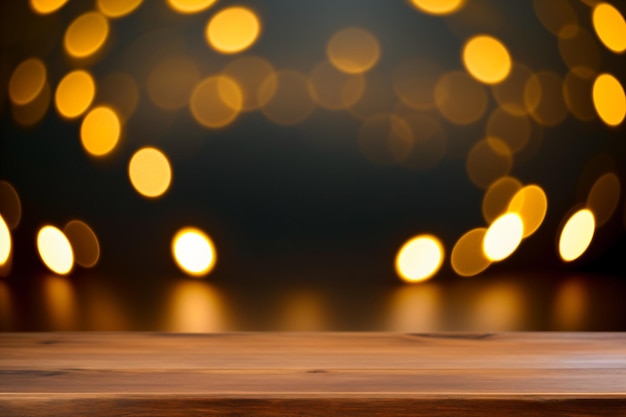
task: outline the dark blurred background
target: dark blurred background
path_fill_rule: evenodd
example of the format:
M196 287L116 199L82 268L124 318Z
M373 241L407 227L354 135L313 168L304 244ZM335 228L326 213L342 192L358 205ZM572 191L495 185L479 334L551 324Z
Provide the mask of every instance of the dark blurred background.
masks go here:
M242 112L228 126L209 130L197 122L188 106L164 111L151 99L147 85L151 70L167 58L185 56L194 64L200 79L219 73L239 56L262 56L277 70L295 70L307 76L316 65L327 60L326 47L332 36L346 27L364 28L378 40L381 57L365 75L377 73L382 81L373 101L376 113L397 114L403 102L392 86L395 68L410 57L425 58L437 64L442 74L466 70L460 54L467 39L484 32L503 42L515 63L522 63L534 73L548 70L566 80L572 59L589 60L590 79L608 72L625 85L626 55L608 50L597 36L591 19L594 2L558 1L557 25L576 25L590 39L572 56L535 1L468 0L448 15L431 15L402 0L286 1L218 1L198 13L179 14L163 0L145 1L125 17L109 18L110 32L101 51L84 60L70 58L63 44L64 31L76 17L99 7L95 1L69 1L52 14L36 14L28 1L2 1L0 15L0 179L14 187L21 202L21 221L12 232L12 261L0 280L0 331L95 330L231 331L240 330L388 330L411 331L462 330L626 330L626 210L622 193L608 221L596 230L590 246L578 260L562 262L557 245L562 225L574 208L584 205L592 183L604 173L613 173L623 186L626 173L626 125L609 126L595 113L576 114L577 104L553 99L568 112L558 123L543 124L541 115L526 114L530 128L527 145L513 153L510 175L524 184L540 184L548 197L548 210L541 227L505 260L472 277L460 277L450 265L450 253L457 240L471 228L487 226L481 209L485 188L472 183L465 160L471 148L485 137L489 117L499 106L490 85L483 86L488 101L478 120L460 126L441 114L437 106L424 110L405 110L427 116L438 125L445 151L424 170L403 163L373 160L360 146L359 132L367 117L348 110L330 111L317 104L306 120L286 127L271 120L261 111ZM138 97L135 109L122 123L122 137L112 153L94 158L81 146L80 118L66 121L54 107L54 89L63 76L77 67L89 70L98 87L93 106L105 102L105 80L112 74L124 74L134 81ZM73 218L86 222L98 237L101 257L93 268L75 267L68 276L55 275L41 261L35 241L39 227L49 223L60 228ZM52 94L47 112L30 124L17 122L7 88L15 67L31 56L44 61ZM233 5L249 7L258 17L262 30L252 46L237 54L221 54L206 43L204 28L214 14ZM427 283L407 284L399 278L393 263L400 247L413 236L425 233L439 237L446 251L442 267ZM218 253L215 268L204 278L187 277L172 258L171 237L183 226L197 226L210 236ZM161 149L172 165L172 182L164 196L147 199L134 189L128 177L128 162L136 150L147 145ZM624 15L626 3L612 0L611 4Z

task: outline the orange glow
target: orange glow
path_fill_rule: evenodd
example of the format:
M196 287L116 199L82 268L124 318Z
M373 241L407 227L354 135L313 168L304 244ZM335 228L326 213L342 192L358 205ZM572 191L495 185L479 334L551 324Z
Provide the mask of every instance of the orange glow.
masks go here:
M277 124L282 125L294 125L302 122L308 118L315 108L315 103L312 98L309 91L307 78L303 74L293 71L280 71L266 79L261 86L259 93L259 101L266 103L261 107L262 112L268 119Z
M79 220L72 220L66 224L63 230L69 241L73 250L75 261L77 264L83 267L90 268L96 265L100 257L100 245L97 237L94 231L85 223Z
M233 122L237 117L241 111L243 104L243 98L241 90L236 82L228 77L219 75L207 78L201 81L193 90L190 102L190 109L196 121L200 124L208 128L219 129Z
M185 280L179 280L174 284L174 288L167 293L171 295L168 303L164 326L168 331L190 333L201 333L226 331L231 328L226 314L224 298L214 287L205 282Z
M497 84L491 85L491 89L494 97L503 110L513 115L522 116L528 114L528 109L525 102L525 89L528 82L533 74L527 67L519 63L515 63L512 68L507 78Z
M453 13L459 10L464 4L466 0L410 0L411 4L418 9L423 12L435 15L445 15Z
M402 332L433 331L441 329L442 316L441 312L443 297L441 288L430 282L417 286L404 286L397 288L394 292L390 301L390 314L388 323L386 328L391 331Z
M452 123L460 125L468 125L477 121L484 115L487 105L487 95L483 86L464 72L457 71L444 74L437 82L435 86L435 102L442 115Z
M219 12L210 20L206 28L206 38L209 45L219 52L227 54L237 53L247 49L256 41L260 34L261 26L258 18L254 12L247 8L241 7L230 7Z
M30 0L30 5L33 11L39 14L49 14L54 12L58 10L64 6L69 0Z
M626 51L626 21L621 13L613 6L604 2L600 2L594 8L592 18L594 28L598 36L604 45L610 50L616 53L621 53Z
M507 177L502 177L492 183L484 194L482 205L482 209L483 217L488 224L492 222L498 217L508 211L509 204L514 196L522 187L521 182L515 178L506 176Z
M12 250L12 241L10 232L9 228L2 215L0 213L0 267L5 265L9 260Z
M214 4L218 0L167 0L168 5L174 10L180 13L187 14L191 14L200 12L207 9Z
M485 255L483 248L483 243L487 228L476 228L466 233L458 240L453 248L451 255L451 266L458 275L466 277L474 276L479 274L485 270L491 265L491 261Z
M540 226L545 218L547 212L548 202L547 197L542 188L537 185L527 185L516 193L511 200L508 206L508 212L517 213L521 218L524 225L524 230L523 237L526 238L535 232Z
M581 77L571 70L566 75L563 84L563 96L567 107L574 117L584 122L593 121L596 117L596 113L591 92L593 88L594 79Z
M93 78L88 72L81 70L77 70L67 74L60 82L55 93L55 104L58 111L63 117L70 118L75 118L83 114L90 106L95 96L96 88Z
M578 26L578 20L576 12L568 0L551 0L547 1L543 0L533 0L533 4L534 10L539 20L543 26L555 36L559 36L564 28L568 26Z
M444 248L439 239L431 235L419 235L409 240L402 246L398 252L395 263L396 271L402 280L408 283L414 283L426 281L435 275L441 267L444 257Z
M569 26L564 28L561 35L558 40L560 54L565 64L576 74L585 78L591 78L595 76L602 66L602 54L595 38L586 29L576 26Z
M216 262L216 252L214 244L208 236L203 231L189 226L178 231L172 240L172 254L176 262L183 272L196 277L201 277L206 275L213 269Z
M36 58L31 58L24 61L17 66L13 72L9 81L8 93L11 100L14 104L22 106L31 103L39 96L43 89L47 79L47 73L46 68L42 61Z
M517 248L522 241L524 228L523 222L520 216L516 213L507 213L497 218L490 226L485 234L482 247L485 255L490 261L502 261L511 255Z
M16 190L8 181L0 181L0 213L3 217L9 229L12 230L16 228L21 220L22 210L21 202Z
M363 94L365 86L365 80L362 74L350 74L340 71L329 62L325 61L316 66L311 72L309 76L308 85L310 94L317 104L330 110L337 110L346 109L354 104L360 99Z
M49 108L51 96L51 88L47 81L46 81L41 91L34 100L25 105L15 105L11 107L11 111L13 118L19 125L27 127L32 127L42 120Z
M600 227L609 221L618 206L620 194L620 182L618 176L613 173L606 173L596 180L587 197L587 206L594 215L596 227Z
M585 286L582 280L571 279L561 284L558 290L554 304L554 321L559 330L572 331L579 331L584 330L585 318L589 307L588 290Z
M612 75L605 73L598 76L595 81L593 87L593 100L596 111L602 120L609 126L617 126L623 121L626 115L626 96L623 88L619 81Z
M74 257L72 248L70 242L62 231L53 226L48 225L41 228L37 235L37 248L40 256L45 265L52 271L61 275L66 275L72 270L74 263Z
M88 153L94 156L103 156L108 154L114 149L118 142L121 134L121 125L118 116L111 108L104 106L93 108L85 117L81 126L81 141L83 146Z
M308 290L297 290L295 291L289 291L284 298L285 304L281 309L279 328L280 331L322 331L328 327L326 313L329 309L324 304L325 298L319 292Z
M463 51L463 61L466 68L471 75L477 80L487 84L495 84L504 80L508 75L511 69L511 58L507 49L500 41L490 36L484 35L480 35L472 38L465 44Z
M55 331L68 330L76 330L76 323L78 318L76 296L75 291L70 282L66 277L52 276L45 277L43 284L43 288L45 296L46 309L47 317Z
M475 307L469 312L471 320L468 329L475 331L511 331L520 330L519 327L522 323L522 315L524 311L524 295L521 288L511 283L501 282L490 286L482 290L478 295Z
M143 0L97 0L97 6L101 13L108 17L113 18L119 18L127 15L131 13L141 5Z
M101 14L97 12L88 12L78 17L71 23L66 32L64 38L64 44L66 52L71 56L75 58L85 58L90 56L97 52L104 44L109 34L109 24L106 18Z
M129 164L128 171L131 182L136 191L145 197L154 198L162 196L169 189L172 179L171 167L168 159L160 150L150 147L146 147L137 151L132 157Z
M263 58L255 56L244 56L231 61L222 72L223 75L232 79L239 85L243 98L242 111L251 111L263 106L273 97L276 89L276 82L272 82L270 79L276 80L275 76L276 72L270 62ZM261 87L268 80L268 84L262 98L260 95L261 91Z
M587 209L582 209L573 214L567 221L561 232L559 243L559 253L563 261L570 262L575 260L582 256L589 246L593 238L595 227L595 220L592 212Z
M346 28L334 34L328 43L326 51L330 62L338 69L346 73L353 74L363 73L371 69L377 62L380 56L380 47L378 41L372 34L365 30L358 28Z

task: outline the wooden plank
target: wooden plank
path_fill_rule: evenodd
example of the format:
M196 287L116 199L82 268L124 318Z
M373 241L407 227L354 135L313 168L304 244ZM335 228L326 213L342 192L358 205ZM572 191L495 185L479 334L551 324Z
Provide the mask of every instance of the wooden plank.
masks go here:
M68 409L91 415L219 415L273 416L394 415L404 416L483 415L517 414L526 409L530 415L626 415L626 333L401 334L385 333L259 333L207 334L107 333L36 333L32 334L0 334L0 415L68 415Z

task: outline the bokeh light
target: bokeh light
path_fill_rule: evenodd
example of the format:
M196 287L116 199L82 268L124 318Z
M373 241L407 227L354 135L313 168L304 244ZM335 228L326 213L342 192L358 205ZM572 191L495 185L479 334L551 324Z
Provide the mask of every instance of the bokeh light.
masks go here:
M524 229L523 221L517 213L506 213L498 218L490 225L485 234L482 247L485 255L490 261L501 261L510 256L517 248L522 241Z
M153 198L160 197L167 191L171 184L172 178L172 170L168 158L158 149L151 147L145 147L134 153L129 163L128 172L131 183L137 192L146 197Z
M363 94L365 87L365 77L361 74L350 74L341 71L327 61L323 61L314 68L309 75L308 83L310 94L318 105L330 110L340 110L349 108L357 102Z
M22 205L18 194L12 184L6 181L0 181L0 213L3 217L9 229L14 230L19 225L22 214Z
M439 65L430 60L418 57L414 57L403 61L395 67L392 73L392 81L394 91L400 100L408 106L417 110L426 110L435 107L434 96L434 87L436 82L443 72Z
M80 133L82 145L87 152L94 156L103 156L109 154L115 147L120 139L121 131L121 123L115 111L109 107L105 106L99 106L90 111L85 117L82 123Z
M546 193L539 185L531 184L520 189L512 198L508 206L508 212L515 213L519 215L523 222L524 228L523 235L524 239L534 233L544 221L548 207L548 202Z
M595 81L593 87L593 100L596 111L602 120L609 126L617 126L623 121L626 115L626 96L623 88L620 82L611 74L604 73L598 76Z
M254 12L247 8L241 7L231 7L221 11L211 18L206 29L206 38L209 45L219 52L227 54L237 53L247 49L256 41L259 36L261 29L260 21Z
M255 56L244 56L231 61L223 70L221 74L234 80L240 88L243 100L242 107L242 111L251 111L256 110L266 104L273 96L276 90L277 82L275 77L276 72L272 64L267 60L261 57ZM261 98L261 87L268 80L263 96Z
M516 62L513 65L507 78L499 83L491 85L491 90L495 99L503 110L513 115L523 116L528 114L528 109L525 100L525 91L526 85L534 74L525 65Z
M411 4L420 10L427 13L435 15L445 15L450 14L459 10L464 4L466 0L410 0Z
M592 19L594 28L598 36L604 45L610 50L616 53L623 53L626 49L626 21L621 13L613 6L605 2L600 2L593 8Z
M63 117L70 118L75 118L83 114L89 107L93 101L96 93L96 86L92 77L87 71L81 70L77 70L69 73L60 81L55 93L55 105L58 111Z
M9 87L8 91L10 99L14 104L23 106L32 102L42 91L47 79L47 71L43 62L37 58L29 58L18 65L13 72L9 81Z
M307 119L311 114L315 108L315 104L309 90L307 77L297 71L279 71L265 80L261 86L259 92L259 101L263 104L261 108L262 113L270 120L276 124L288 126L300 123Z
M242 110L243 102L243 98L241 90L236 82L232 79L221 75L208 77L195 86L190 101L190 109L193 116L198 123L208 128L216 129L221 128L233 122Z
M555 126L561 123L566 118L568 113L563 94L563 79L557 74L550 71L543 71L532 75L526 84L524 92L525 103L529 113L538 124L545 126Z
M202 231L193 227L185 227L177 232L172 241L172 254L179 267L186 273L192 276L199 277L207 275L213 268L216 262L216 252L214 244L208 236Z
M51 89L49 83L46 81L42 89L35 99L27 104L23 105L15 105L11 107L11 113L15 121L20 125L24 127L33 127L43 119L49 108L51 100Z
M91 56L101 49L107 39L109 32L109 24L106 18L100 12L88 12L78 17L71 23L66 32L64 38L64 46L67 53L74 58L85 58Z
M82 267L90 268L96 265L100 257L100 245L97 236L90 226L81 220L72 220L65 225L63 232L69 241L73 251L75 262Z
M12 240L10 231L8 226L2 214L0 212L0 266L4 266L8 261L10 257L12 249Z
M560 234L558 249L562 260L566 262L570 262L575 260L582 256L589 246L594 236L595 224L595 220L592 212L587 209L581 209L574 213L566 222Z
M558 40L559 51L564 63L569 67L571 71L580 76L586 78L591 78L595 76L602 66L602 55L597 43L593 36L584 28L576 26L568 26L562 30L562 33Z
M30 5L33 11L40 14L49 14L54 12L62 8L69 0L30 0Z
M513 165L513 160L512 153L508 146L501 140L494 138L487 138L476 143L471 149L468 154L466 162L466 167L470 180L479 187L485 189L498 179L509 174Z
M439 271L444 259L444 249L443 245L437 237L430 235L419 235L406 242L400 249L397 255L395 265L396 271L402 280L409 283L413 283L422 282L432 277Z
M158 63L149 73L146 86L149 97L156 106L164 110L175 110L186 106L189 102L193 89L200 78L200 73L197 67L190 57L183 56L173 56L165 59Z
M593 213L596 227L600 227L609 221L617 208L620 197L620 183L619 178L615 173L609 172L598 178L589 192L587 199L587 208Z
M46 225L39 230L36 242L39 255L46 266L52 271L60 275L66 275L71 271L74 265L74 257L72 247L68 239L62 231L55 227L50 225Z
M486 35L478 35L467 41L463 49L463 63L470 74L477 80L487 84L495 84L504 80L508 75L511 69L511 58L507 49L501 42L493 37Z
M455 244L451 253L451 265L453 269L458 275L466 277L474 276L479 274L488 268L492 264L491 260L486 257L483 248L483 243L487 229L485 228L477 228L469 231L459 238Z
M483 217L488 224L492 222L497 218L508 211L509 204L514 196L522 187L521 181L513 177L506 176L500 178L492 183L484 194L482 205L482 209Z
M167 0L168 5L174 10L180 13L187 14L191 14L200 12L207 9L214 4L218 0Z
M547 1L543 0L533 0L533 8L539 20L543 26L555 36L559 36L565 27L578 25L578 20L576 12L572 6L570 1L566 0L551 0Z
M459 71L444 74L437 82L435 86L435 102L442 115L452 123L460 125L469 125L479 120L485 113L487 106L487 95L483 86L466 73Z
M97 0L97 5L100 12L106 16L110 18L118 18L123 17L131 13L136 9L142 4L143 0Z
M597 117L591 92L592 91L594 79L582 77L571 70L566 75L563 84L563 95L567 108L572 115L581 121L586 122L592 121Z
M328 58L333 65L341 71L351 74L363 73L371 69L377 63L380 56L380 46L376 38L369 32L363 29L351 27L342 30L334 34L328 43L326 51Z

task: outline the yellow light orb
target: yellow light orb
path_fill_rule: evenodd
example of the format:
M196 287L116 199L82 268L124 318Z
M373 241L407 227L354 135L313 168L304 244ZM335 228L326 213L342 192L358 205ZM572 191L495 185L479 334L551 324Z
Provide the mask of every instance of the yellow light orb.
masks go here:
M197 13L204 10L208 8L216 2L216 0L167 0L168 5L174 10L180 13L187 14Z
M75 58L85 58L90 56L97 52L104 44L109 34L109 24L106 18L100 12L88 12L78 17L71 23L66 32L64 38L64 44L66 52L71 56Z
M512 62L508 51L504 45L498 40L490 36L484 35L480 35L472 38L465 44L463 51L463 61L466 68L471 75L477 80L487 84L495 84L501 82L507 77L511 70Z
M594 28L598 36L602 42L607 48L616 53L623 53L626 49L626 21L621 13L613 6L607 3L603 2L596 5L593 10L592 19Z
M8 90L9 96L12 102L17 105L23 106L30 103L36 99L46 84L47 74L46 68L42 61L36 58L30 58L19 64L13 72L9 82L9 86Z
M535 232L540 226L545 218L547 212L548 202L547 197L542 188L537 185L528 185L519 190L512 198L508 206L507 212L516 213L520 216L524 225L524 232L523 237L526 238Z
M55 104L58 111L63 117L70 118L75 118L83 114L89 107L93 101L96 91L95 83L91 75L87 72L83 70L77 70L69 73L60 81L55 94Z
M132 157L129 164L128 171L131 182L136 191L145 197L154 198L162 196L168 189L171 183L172 177L171 167L168 159L160 150L150 147L146 147L137 151Z
M516 213L506 213L495 220L488 228L483 241L483 251L486 257L492 261L501 261L510 256L517 248L521 242L523 237L524 226L521 217Z
M402 246L397 255L395 263L396 270L401 279L409 283L414 283L426 281L437 273L443 263L444 255L444 248L439 239L434 236L428 235L419 235L409 240Z
M342 30L333 35L327 46L327 55L331 63L339 70L351 74L364 73L373 67L379 59L380 55L380 47L378 41L372 34L365 30L351 27Z
M41 228L37 235L37 246L40 257L46 266L52 271L60 275L66 275L72 270L74 262L73 250L69 241L62 231L53 226L48 225Z
M121 132L121 125L118 116L111 108L104 106L93 108L85 117L81 126L81 141L83 146L88 153L94 156L103 156L111 152L115 147L119 140Z
M67 237L72 247L76 263L83 267L89 268L96 265L100 256L100 244L94 231L85 223L79 220L72 220L66 224L63 230L64 233Z
M474 276L482 272L491 265L491 261L486 257L482 248L482 244L487 230L486 228L476 228L464 234L456 243L451 253L451 266L458 275L466 277Z
M602 120L609 126L617 126L623 121L626 115L626 96L623 88L619 81L612 75L605 73L598 76L595 81L593 87L593 100L596 111Z
M206 28L205 34L208 44L219 52L227 54L232 54L240 52L249 48L257 39L260 33L261 27L259 19L254 12L247 8L238 6L225 9L216 14L209 22Z
M30 5L33 11L39 14L47 14L52 13L58 10L66 4L68 0L30 0Z
M243 106L243 96L239 85L229 77L220 75L209 77L201 81L193 90L190 102L190 110L195 120L200 124L208 128L216 129L221 128L233 122L242 110Z
M570 262L579 258L587 249L592 241L595 229L595 220L591 211L587 209L582 209L573 214L567 221L561 233L559 241L559 253L563 261Z
M190 227L185 227L177 232L172 241L172 253L175 261L182 270L189 275L199 277L208 274L214 267L216 260L216 251L213 243L209 237L202 231L196 228Z
M0 215L0 267L5 265L9 259L11 254L12 246L12 241L10 231L8 226L1 214Z
M411 4L420 10L427 13L435 15L443 15L450 14L459 10L464 4L466 0L411 0Z
M113 18L117 18L125 16L129 14L139 7L143 0L97 0L97 6L101 13L108 17Z

